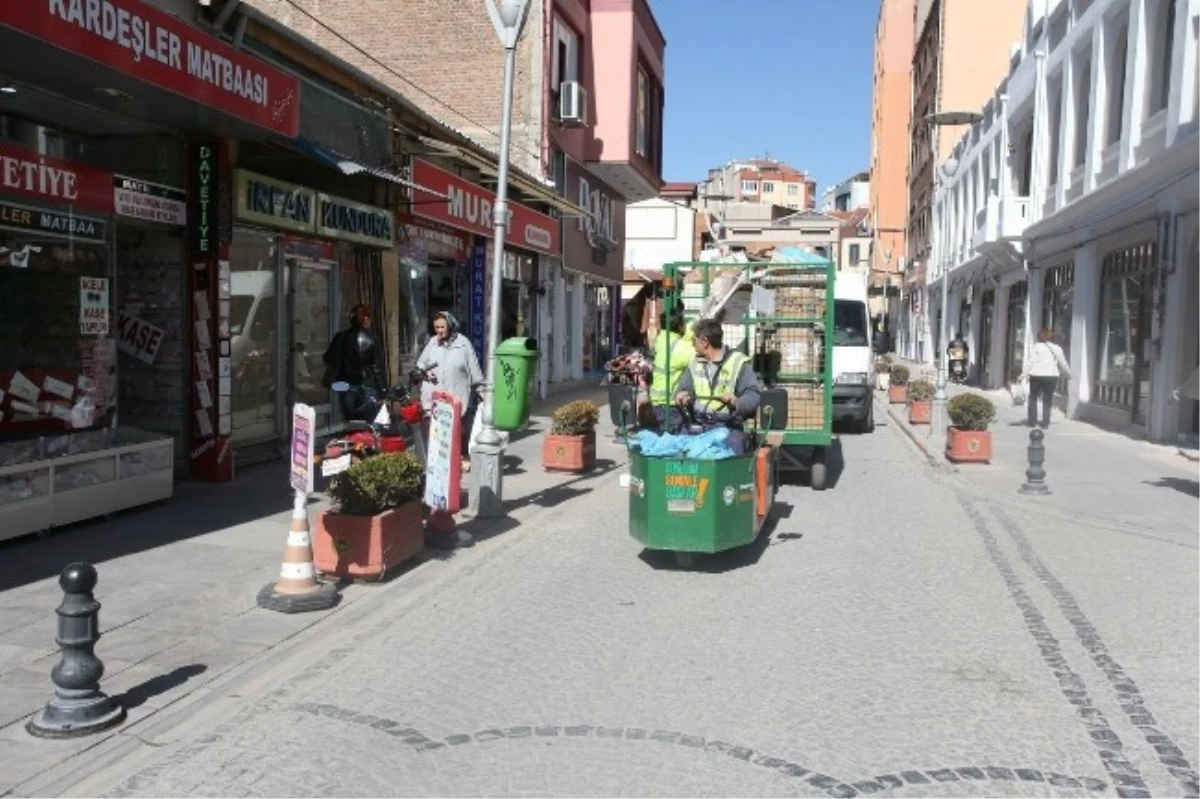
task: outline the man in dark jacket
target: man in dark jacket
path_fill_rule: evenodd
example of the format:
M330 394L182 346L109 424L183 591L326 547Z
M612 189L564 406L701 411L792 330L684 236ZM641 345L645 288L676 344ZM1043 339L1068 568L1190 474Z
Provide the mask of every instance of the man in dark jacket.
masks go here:
M372 421L374 405L366 388L381 394L386 388L386 379L377 339L370 329L372 314L371 308L363 303L352 308L349 320L349 327L338 335L337 346L331 348L334 356L340 360L338 371L339 379L350 384L351 388L339 395L344 415L349 420Z

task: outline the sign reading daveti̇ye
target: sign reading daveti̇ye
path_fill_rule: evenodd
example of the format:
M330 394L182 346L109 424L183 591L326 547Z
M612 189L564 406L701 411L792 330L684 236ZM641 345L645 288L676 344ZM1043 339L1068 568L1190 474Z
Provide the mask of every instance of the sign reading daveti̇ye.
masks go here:
M235 48L139 0L3 0L0 4L0 23L143 81L290 138L299 134L299 79Z

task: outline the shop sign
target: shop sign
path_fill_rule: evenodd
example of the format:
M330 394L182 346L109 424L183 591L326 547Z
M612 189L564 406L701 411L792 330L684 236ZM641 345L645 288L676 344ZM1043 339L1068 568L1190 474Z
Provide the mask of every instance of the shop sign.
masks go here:
M426 249L432 252L455 257L461 260L465 260L467 249L467 237L461 233L450 227L431 222L423 224L417 222L408 214L397 214L399 228L405 241L410 242L419 240L426 245Z
M478 358L483 359L485 336L486 276L487 254L487 241L483 239L475 239L471 263L471 312L470 316L471 334L471 340Z
M460 508L461 458L461 404L459 400L446 392L438 390L432 393L433 404L430 415L426 460L426 479L424 503L431 508L451 513L457 512Z
M106 235L106 223L101 220L65 213L27 207L9 203L0 203L0 226L38 233L73 237L96 240L104 240Z
M185 225L187 192L180 189L117 175L113 177L114 209L117 215L172 225Z
M613 217L615 202L609 195L599 189L593 189L587 179L580 177L578 181L578 205L587 210L589 214L578 218L578 229L586 235L589 245L593 248L616 243Z
M191 227L193 239L192 248L195 255L212 255L216 253L217 245L217 190L219 169L218 146L214 143L201 143L193 146L191 152L191 174L190 179L194 223Z
M237 170L235 180L235 211L237 218L274 227L312 233L315 228L314 212L316 193L312 190L243 170Z
M316 233L325 236L389 249L394 242L393 219L391 211L322 194L318 194L319 212Z
M108 278L80 277L80 331L82 335L107 335L109 331L109 283Z
M123 310L118 313L117 324L117 349L121 352L128 354L147 364L153 364L165 337L165 331L135 316L131 310Z
M413 189L413 214L483 236L492 237L494 232L493 215L496 194L418 159L413 159L412 181L446 195L446 200L419 189ZM561 255L560 225L557 220L516 203L509 202L508 240L513 246L553 256Z
M299 135L299 79L233 47L139 0L8 0L0 3L0 25L6 25L105 66L289 138Z
M8 144L0 143L0 190L65 205L79 205L98 212L109 213L113 208L111 174L82 164L52 157ZM0 18L5 10L22 4L0 3Z

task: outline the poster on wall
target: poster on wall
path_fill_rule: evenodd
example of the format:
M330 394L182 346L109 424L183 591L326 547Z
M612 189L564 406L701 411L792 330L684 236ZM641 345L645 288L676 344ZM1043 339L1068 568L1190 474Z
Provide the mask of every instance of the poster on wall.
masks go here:
M171 225L182 225L186 223L187 193L180 189L118 175L113 175L114 209L117 215Z
M80 331L82 335L107 335L109 331L109 283L108 278L80 277Z

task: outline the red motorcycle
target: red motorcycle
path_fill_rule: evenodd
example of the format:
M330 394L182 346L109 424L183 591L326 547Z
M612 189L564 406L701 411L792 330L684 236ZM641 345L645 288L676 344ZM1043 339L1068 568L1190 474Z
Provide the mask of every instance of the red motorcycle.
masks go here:
M321 476L328 478L346 470L355 462L378 454L411 451L423 462L425 458L425 445L422 427L424 412L419 395L414 399L412 389L425 380L423 372L412 370L406 383L400 383L382 394L368 387L351 385L344 382L336 382L330 387L338 395L356 389L362 392L362 406L356 413L360 418L349 421L344 428L326 441L320 452L314 455L314 463L320 467Z

